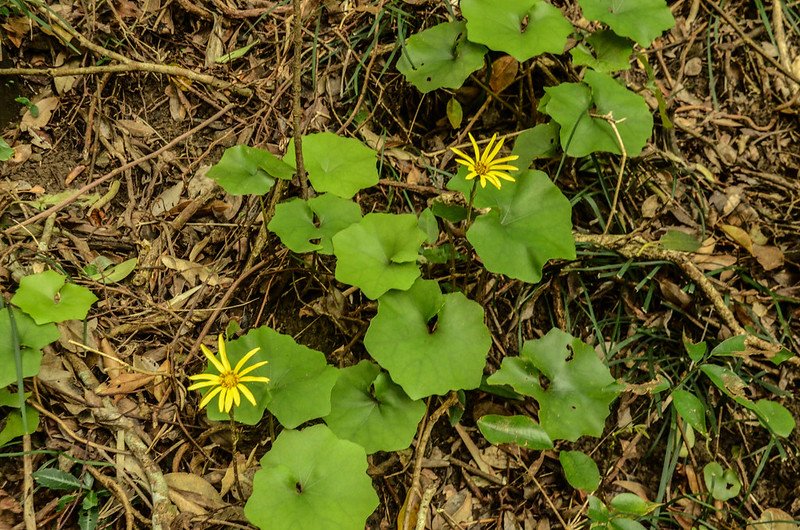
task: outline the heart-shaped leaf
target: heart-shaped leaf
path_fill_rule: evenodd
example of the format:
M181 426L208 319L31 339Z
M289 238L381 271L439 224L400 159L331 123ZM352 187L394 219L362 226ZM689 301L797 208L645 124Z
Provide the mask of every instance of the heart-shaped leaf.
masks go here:
M443 23L414 34L406 41L402 54L397 63L397 69L418 89L424 93L441 88L460 88L469 75L483 66L486 48L467 39L465 22L458 21Z
M539 419L541 425L553 440L562 439L573 441L584 435L601 436L608 411L609 404L621 393L620 385L616 384L607 367L600 361L592 348L580 340L558 329L554 328L540 339L525 342L520 357L528 359L547 381L546 385L532 384L532 377L519 377L519 366L509 358L504 359L499 370L486 380L491 384L510 384L520 393L532 395L540 404ZM515 384L514 377L520 378Z
M420 275L416 262L419 248L425 238L425 234L419 229L417 216L410 214L387 214L371 213L362 218L360 222L352 225L333 236L334 253L337 258L335 276L337 280L360 288L366 297L376 299L391 289L405 290L409 288Z
M368 454L380 451L397 451L409 447L417 431L417 427L425 412L424 402L411 400L399 385L395 384L376 364L365 360L354 366L341 369L340 374L331 394L331 413L325 418L325 422L338 437L352 441L364 447Z
M258 405L254 406L247 400L243 398L240 406L236 407L234 417L237 422L249 425L258 424L267 408L285 428L293 428L307 421L327 415L331 409L330 401L331 391L338 375L336 368L327 364L324 354L296 343L292 337L263 326L251 330L244 336L227 344L228 358L233 366L252 348L261 348L249 361L248 366L264 360L269 362L247 375L264 376L270 379L270 383L252 383L248 385ZM208 407L208 418L215 421L229 420L228 414L222 413L213 404Z
M710 462L703 468L703 476L705 484L714 499L721 501L726 501L734 497L739 494L741 488L741 484L735 471L730 468L724 470L718 462Z
M530 170L516 173L516 183L505 183L500 190L489 186L477 189L474 202L476 207L483 208L490 207L491 211L478 217L468 231L467 236L487 270L531 283L536 283L541 279L543 266L550 259L575 259L575 247L572 235L571 206L568 200L543 172ZM452 187L464 187L459 173L447 186Z
M436 394L444 394L451 390L477 388L480 384L487 354L491 345L491 336L484 322L484 313L480 305L468 299L461 293L442 294L438 284L431 280L419 280L407 291L390 291L379 299L377 315L372 319L363 343L372 357L389 372L393 380L399 384L413 400Z
M559 451L559 459L565 474L565 476L570 485L577 489L589 492L595 491L600 485L601 478L597 464L591 457L580 451Z
M331 132L322 132L304 136L302 144L305 167L309 180L317 192L329 192L337 196L348 199L353 197L359 190L373 186L378 183L379 177L377 169L377 153L356 139L343 137ZM295 156L294 142L290 141L284 160L294 168Z
M276 205L274 217L268 224L269 229L280 237L282 243L294 252L300 253L316 251L322 254L333 254L332 236L361 219L361 210L357 203L329 194L324 194L307 200L294 199Z
M583 157L595 152L606 152L621 154L620 144L614 129L618 132L628 156L635 156L640 153L652 131L653 119L645 100L640 96L630 91L606 74L587 69L583 83L564 83L544 89L546 93L539 106L540 110L551 116L561 127L560 135L562 147L568 155L575 157ZM613 128L610 121L614 122Z
M19 342L22 364L22 377L33 377L39 373L43 347L57 340L60 334L56 326L51 323L37 325L30 316L12 307L13 316ZM13 333L8 308L2 308L0 312L0 366L5 367L0 372L0 388L6 387L17 380Z
M261 195L266 194L272 187L276 179L290 180L295 172L294 168L276 157L266 150L242 145L236 145L225 150L221 159L208 171L207 176L216 181L228 193L234 195L244 195L248 194Z
M484 437L492 444L511 443L530 449L538 450L553 449L553 442L541 426L526 416L520 416L484 415L477 422L479 428Z
M607 24L619 35L633 39L643 47L647 47L664 31L673 27L675 23L674 19L669 8L664 0L578 0L586 18L598 20Z
M70 283L66 283L67 277L52 270L48 270L41 273L29 275L22 278L16 293L10 301L32 317L38 325L53 322L60 322L68 320L84 320L91 306L98 298L87 288Z
M262 468L253 477L253 492L244 509L248 519L262 530L288 530L305 529L326 530L363 530L367 518L378 505L378 498L372 487L372 481L366 473L367 461L364 448L352 442L338 439L326 425L315 425L300 431L286 430L281 433L261 460Z
M563 53L567 38L574 31L571 23L565 19L560 10L542 0L505 0L501 2L494 0L460 0L462 12L467 21L467 30L471 41L483 44L494 50L507 52L520 62L545 53Z

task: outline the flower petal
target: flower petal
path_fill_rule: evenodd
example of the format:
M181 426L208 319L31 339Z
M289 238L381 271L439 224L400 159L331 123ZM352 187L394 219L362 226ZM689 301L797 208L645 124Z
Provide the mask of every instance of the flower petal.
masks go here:
M225 367L225 371L231 371L231 366L228 360L226 350L224 339L222 332L218 336L218 341L219 353L222 363Z
M477 163L481 158L481 152L478 145L476 141L471 133L468 133L471 142L474 150L474 155L475 153L474 159Z
M488 176L496 178L500 178L511 182L516 182L515 178L505 173L497 171L491 171L486 175Z
M214 380L214 381L218 380L220 376L218 374L200 373L202 374L197 374L189 376L188 375L188 379L193 380Z
M513 170L517 170L519 169L515 166L507 165L495 165L493 164L489 166L489 170L491 171L496 170L506 171Z
M470 180L474 179L477 175L478 174L474 171L473 171L469 173L468 174L465 178L466 180Z
M257 406L257 404L254 396L250 390L244 385L239 383L238 388L242 393L245 397L252 405Z
M239 381L242 382L256 382L267 383L271 381L268 377L254 376L246 376L242 377L239 377Z
M207 393L201 401L198 408L202 408L209 404L214 397L224 388L220 386L215 388Z
M206 381L193 384L186 389L190 391L208 387L213 386L219 385L219 381L215 380L213 381Z
M485 149L480 160L485 164L488 164L493 157L497 152L502 145L502 139L493 150L493 146L498 135L495 133L490 140Z
M233 406L235 393L237 392L235 388L228 389L225 398L225 412L230 412Z
M269 361L261 361L259 362L254 364L239 372L237 373L240 377L245 375L269 363L267 362Z
M260 351L260 347L256 347L245 354L242 358L237 364L233 371L238 374L240 370L246 363L249 359L259 351Z
M225 367L219 361L209 348L202 344L201 343L200 347L202 351L207 358L220 373L225 372Z
M241 385L237 385L237 386L231 389L230 390L230 391L233 395L233 400L234 404L238 407L241 403L241 399L239 391L239 386Z
M503 163L504 162L511 161L519 159L519 155L510 155L508 156L492 160L491 164Z
M449 148L457 155L470 162L474 164L475 160L471 157L459 149L458 149L454 147Z

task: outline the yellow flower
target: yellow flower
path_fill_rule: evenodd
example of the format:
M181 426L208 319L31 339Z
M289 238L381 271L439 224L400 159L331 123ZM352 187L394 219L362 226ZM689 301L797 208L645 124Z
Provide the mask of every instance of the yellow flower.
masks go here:
M206 393L199 406L201 408L205 407L215 396L219 395L219 412L230 412L233 405L239 406L241 401L240 392L255 406L256 400L252 393L243 383L254 382L268 383L270 381L268 377L250 376L246 375L269 362L261 361L243 369L247 361L261 349L255 348L246 353L233 369L227 357L223 334L219 334L218 340L220 360L204 345L201 345L201 349L210 362L219 373L217 374L206 373L190 376L189 380L200 381L189 386L187 390L195 390L207 387L215 387Z
M505 171L515 170L519 168L505 163L518 159L517 155L495 159L503 144L502 139L495 144L497 135L494 134L482 154L474 138L470 132L469 137L474 150L474 158L455 148L450 149L461 158L457 158L455 162L466 166L469 172L465 179L471 180L478 176L480 180L481 187L485 188L487 180L499 190L501 186L500 179L515 182L514 178Z

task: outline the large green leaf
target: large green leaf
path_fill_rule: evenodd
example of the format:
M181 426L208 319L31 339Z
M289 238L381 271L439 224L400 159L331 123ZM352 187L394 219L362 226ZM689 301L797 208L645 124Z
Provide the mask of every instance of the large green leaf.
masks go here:
M686 390L678 389L672 393L673 403L677 412L683 419L687 423L698 432L705 436L708 434L706 425L705 408L701 400L694 394Z
M38 428L39 422L39 414L37 410L31 407L26 407L25 411L27 427L27 433L23 427L22 414L20 410L16 409L9 411L7 415L2 422L2 429L0 429L0 448L12 440L25 434L32 434Z
M15 308L11 308L13 315L19 341L22 364L22 377L36 376L39 372L42 355L41 348L57 340L59 336L59 332L56 326L51 323L37 325L31 317ZM2 308L0 312L0 364L3 368L0 372L0 389L17 381L14 346L11 322L9 317L8 308Z
M469 75L483 66L486 48L467 39L464 21L442 23L413 35L406 41L402 54L397 63L397 69L418 89L424 93L440 88L460 88Z
M349 200L338 197L332 194L324 194L307 200L295 199L281 203L276 206L273 218L268 224L268 228L279 236L282 243L294 252L300 253L316 251L322 254L333 254L332 236L361 219L361 211L359 205Z
M442 294L438 284L431 280L419 280L407 291L390 291L379 299L377 315L372 319L363 343L372 357L389 372L393 380L399 384L413 400L436 394L444 394L451 390L470 389L479 387L487 354L491 345L491 336L484 322L484 313L480 305L468 299L461 293Z
M330 411L331 391L338 375L336 368L327 364L324 354L296 343L292 337L263 326L251 330L244 336L227 344L227 351L230 362L234 366L246 353L254 348L261 348L248 362L249 366L265 359L268 364L247 375L270 377L270 383L251 383L247 385L254 395L257 405L253 406L248 400L242 399L240 406L235 408L234 417L236 421L252 426L260 421L266 408L272 413L284 427L293 428L307 421L327 415ZM230 416L220 412L213 401L208 407L208 418L217 421L227 420ZM213 366L209 366L209 373L216 373Z
M331 396L331 413L323 419L338 437L352 441L364 447L368 454L380 451L396 451L409 447L417 431L417 427L425 412L425 406L422 400L411 400L399 385L395 384L379 366L369 361L364 360L354 366L342 369Z
M486 380L491 384L511 384L518 392L533 396L540 404L539 422L552 439L562 439L573 441L584 435L601 436L610 404L621 393L620 385L616 384L607 367L600 361L592 348L580 340L560 330L554 328L539 340L525 341L520 357L528 359L547 381L546 385L532 384L531 378L526 376L520 377L519 368L510 358L504 359L499 370ZM520 379L517 383L513 381L515 377Z
M703 468L703 474L705 485L715 500L726 501L738 495L741 489L741 483L735 471L731 468L723 469L719 463L715 462L710 462Z
M559 125L553 121L543 124L539 124L532 128L522 131L514 142L514 146L511 154L520 157L512 163L519 169L523 171L529 169L534 159L552 157L556 155L559 136ZM511 176L515 176L519 173L511 172Z
M568 200L543 172L530 170L518 172L515 183L505 183L500 190L492 187L484 188L477 192L475 202L477 207L492 207L491 211L478 217L468 231L467 236L487 270L531 283L536 283L541 279L543 266L550 259L575 259L576 255L571 222L571 206Z
M607 24L618 34L633 39L643 47L647 47L664 31L674 26L675 21L668 6L664 0L578 0L586 18L598 20Z
M513 443L525 448L537 450L552 449L554 446L552 441L542 427L527 416L520 416L484 415L476 422L484 437L492 444Z
M376 185L379 179L377 168L377 152L356 139L343 137L331 132L321 132L304 136L302 142L304 161L309 180L317 192L329 192L340 197L348 199L353 197L359 190ZM294 142L290 141L285 159L294 168L295 160Z
M261 460L262 468L253 477L253 492L245 506L245 516L262 530L294 530L303 529L326 530L363 530L367 518L378 505L378 498L366 473L367 461L364 448L352 442L338 439L326 425L315 425L300 431L288 430L281 433Z
M51 270L26 276L21 279L19 287L11 300L12 304L16 305L32 317L38 325L53 322L60 322L73 319L80 320L85 319L91 306L98 298L87 288L71 283L66 283L67 277Z
M371 213L362 218L360 222L352 225L333 236L334 253L337 258L335 276L337 280L360 288L366 297L376 299L391 289L407 290L421 274L416 262L420 245L425 239L425 234L419 229L417 217L412 214L389 214Z
M620 145L610 121L600 116L607 116L613 120L628 156L635 156L639 154L650 136L653 128L653 119L645 100L640 96L630 91L606 74L587 69L583 83L562 83L553 87L545 88L546 95L541 101L539 109L551 116L561 127L560 135L562 147L568 155L575 157L583 157L595 152L606 152L621 154Z
M244 195L248 194L263 195L271 189L276 179L290 180L294 173L293 167L282 161L266 150L242 145L236 145L225 150L221 159L208 171L207 176L216 181L231 195Z
M469 40L483 44L494 50L507 52L521 62L544 53L563 53L567 38L573 31L571 23L565 19L560 10L542 0L504 0L500 3L496 0L460 0L462 12L467 21Z

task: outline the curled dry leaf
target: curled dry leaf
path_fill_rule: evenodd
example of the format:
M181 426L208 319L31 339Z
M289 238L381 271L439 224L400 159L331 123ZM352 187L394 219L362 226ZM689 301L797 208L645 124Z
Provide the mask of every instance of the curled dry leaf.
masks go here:
M47 125L51 117L53 112L58 106L60 101L58 97L52 96L41 99L35 103L38 113L36 117L33 116L31 109L27 109L20 122L20 130L24 132L40 129Z
M489 83L490 87L494 92L499 94L511 85L514 81L518 72L519 66L519 62L513 57L506 55L495 60L492 64L492 71Z
M165 474L164 478L169 488L169 498L178 508L181 512L200 515L223 508L227 505L213 486L206 479L191 473L177 472Z

